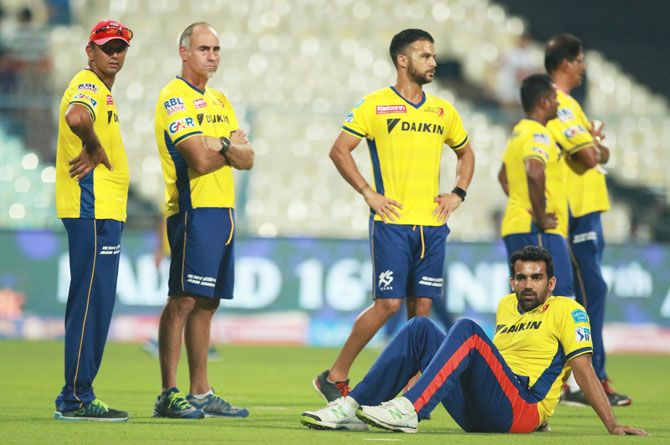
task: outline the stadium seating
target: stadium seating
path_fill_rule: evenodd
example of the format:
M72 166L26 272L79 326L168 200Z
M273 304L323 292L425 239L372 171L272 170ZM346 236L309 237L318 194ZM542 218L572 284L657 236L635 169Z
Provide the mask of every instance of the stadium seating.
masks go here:
M248 129L257 153L254 170L237 176L238 189L246 191L237 212L245 220L241 232L260 236L303 235L338 237L366 237L368 213L361 198L340 178L327 155L346 113L363 94L394 82L394 70L387 53L389 38L402 27L420 27L434 33L438 54L461 60L466 78L483 88L500 52L512 45L525 26L520 18L507 16L503 8L486 0L418 0L324 1L252 0L244 2L159 0L155 1L117 0L108 3L99 2L88 12L77 11L79 25L52 31L56 91L60 91L84 60L83 45L89 25L102 16L115 17L136 32L126 63L114 87L131 168L132 185L143 195L160 202L163 196L160 168L153 135L153 112L159 89L180 71L176 40L181 30L195 20L208 20L220 33L223 48L220 71L210 84L224 91L237 109L243 128ZM661 141L670 134L670 115L666 102L647 91L597 52L589 51L586 59L593 82L588 94L588 113L607 122L607 139L614 148L610 169L630 181L669 186L670 180L663 168L669 155L661 149ZM427 90L453 101L463 117L477 155L476 174L465 205L454 215L452 240L490 240L498 236L493 215L504 207L504 197L495 179L509 128L492 113L477 109L434 82ZM626 212L619 208L604 219L606 233L611 240L624 240L628 231ZM443 162L443 191L451 188L456 158L446 151ZM369 176L369 164L364 143L354 153L363 173ZM541 57L540 45L533 50Z

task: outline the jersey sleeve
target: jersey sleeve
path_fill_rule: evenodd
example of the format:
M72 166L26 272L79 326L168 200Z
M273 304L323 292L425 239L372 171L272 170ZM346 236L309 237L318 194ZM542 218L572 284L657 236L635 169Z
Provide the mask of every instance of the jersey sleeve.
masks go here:
M577 356L587 353L592 353L593 349L589 319L585 309L577 303L565 297L560 297L567 300L556 320L559 341L564 351L566 362Z
M554 138L565 152L571 155L594 144L593 138L590 132L590 124L579 104L575 101L567 100L560 104L557 113L557 117L549 122L547 126Z
M550 145L552 142L551 136L547 133L543 132L534 132L531 137L526 140L522 149L522 157L524 160L529 159L536 159L546 165L550 158Z
M357 138L361 139L371 134L371 121L369 101L367 103L365 97L356 103L350 113L346 117L342 127L343 131Z
M460 149L468 143L468 135L463 125L461 117L455 108L450 103L445 112L445 116L447 120L447 124L445 130L445 143L451 147L455 151Z
M73 86L74 90L71 98L68 104L77 104L85 106L91 114L93 121L95 121L101 105L100 100L99 87L93 83L81 82Z
M194 108L192 105L188 105L186 98L175 95L168 94L161 95L157 109L157 114L156 118L161 124L161 126L174 145L193 136L198 135L203 133Z

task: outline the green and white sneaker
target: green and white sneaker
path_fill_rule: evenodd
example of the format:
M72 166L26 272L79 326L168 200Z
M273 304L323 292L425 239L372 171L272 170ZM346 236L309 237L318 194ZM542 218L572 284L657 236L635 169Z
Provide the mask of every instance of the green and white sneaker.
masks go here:
M312 411L306 411L302 413L301 419L301 423L309 428L323 430L335 430L368 431L368 426L356 417L356 410L358 403L352 398L348 396L338 398L332 401L324 408Z
M118 422L123 422L128 420L128 413L126 412L113 409L98 399L94 399L93 401L74 411L55 411L53 415L54 419L69 421L95 421Z
M179 391L177 387L166 390L162 393L158 397L153 410L153 417L162 417L180 419L201 419L205 417L204 413L190 404Z
M412 403L405 397L401 397L390 401L384 402L380 405L374 406L361 406L356 412L356 416L364 422L374 426L396 432L415 433L418 431L418 421L417 414Z
M206 417L233 417L244 418L249 415L249 411L245 408L241 408L235 407L215 393L212 387L212 392L203 399L199 399L190 394L185 398L193 407L202 411Z

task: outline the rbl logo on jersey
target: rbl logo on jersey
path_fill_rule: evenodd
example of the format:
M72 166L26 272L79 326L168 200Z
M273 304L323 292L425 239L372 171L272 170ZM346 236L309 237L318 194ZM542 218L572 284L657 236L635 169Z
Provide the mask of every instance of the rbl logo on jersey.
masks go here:
M167 112L168 116L173 114L179 111L184 111L186 108L184 103L182 99L178 97L173 97L175 98L170 98L164 101L163 105Z
M171 123L168 128L168 129L171 134L175 134L179 132L184 129L191 127L195 127L194 119L188 116L187 118L181 119Z

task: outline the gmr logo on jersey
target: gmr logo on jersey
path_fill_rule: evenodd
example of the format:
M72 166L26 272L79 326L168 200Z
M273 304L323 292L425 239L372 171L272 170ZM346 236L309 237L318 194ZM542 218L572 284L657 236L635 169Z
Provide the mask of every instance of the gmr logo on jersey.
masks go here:
M393 271L389 270L380 273L378 280L378 287L380 291L389 291L394 289L391 285L393 279Z

